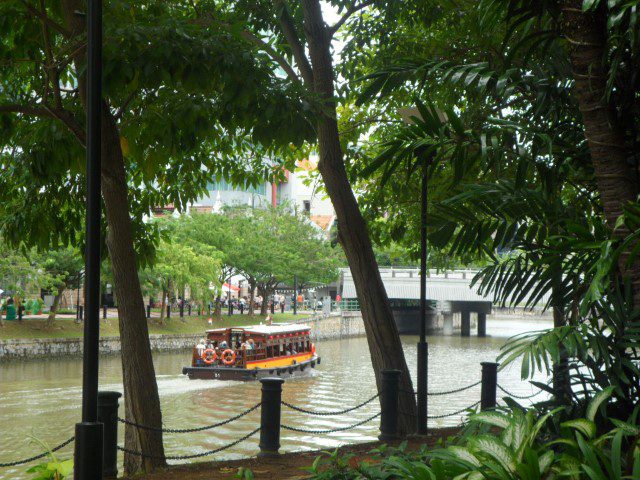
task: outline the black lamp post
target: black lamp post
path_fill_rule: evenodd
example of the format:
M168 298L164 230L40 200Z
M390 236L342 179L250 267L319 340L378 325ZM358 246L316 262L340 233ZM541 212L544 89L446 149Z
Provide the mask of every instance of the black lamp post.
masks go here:
M418 409L417 422L417 434L427 434L427 391L428 347L426 340L426 310L427 242L426 236L427 204L428 182L427 175L428 163L426 160L423 169L421 183L420 249L421 258L420 267L420 335L417 347L417 405Z
M101 480L103 467L103 424L98 422L97 404L98 400L99 334L100 273L101 169L101 113L102 101L101 97L102 55L102 0L88 0L86 17L87 25L87 62L86 85L87 92L86 115L86 237L85 270L86 277L85 296L86 319L84 325L83 375L82 400L82 422L76 424L75 435L74 480Z

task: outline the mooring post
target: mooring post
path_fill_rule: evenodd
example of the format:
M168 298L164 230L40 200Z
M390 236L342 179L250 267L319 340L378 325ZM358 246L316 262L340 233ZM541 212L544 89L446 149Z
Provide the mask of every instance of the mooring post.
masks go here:
M260 451L258 456L279 456L280 440L281 412L281 406L282 386L285 381L281 378L265 378L260 380L262 384L261 418L260 441L259 445Z
M146 315L147 319L151 318L151 305L147 305L146 310Z
M494 362L481 362L482 373L481 374L481 411L488 410L495 408L497 404L496 398L497 396L497 371L499 364Z
M181 302L179 308L179 317L182 318L184 317L184 302Z
M171 312L171 306L168 304L167 303L166 310L166 317L169 318L170 318Z
M104 478L117 478L117 444L118 418L119 398L123 395L119 392L113 391L100 391L98 394L98 422L103 423L103 472Z
M21 304L18 308L18 320L21 321L23 320L23 312L25 307L22 305Z
M188 315L190 318L192 311L192 307L190 303L188 306Z
M379 440L384 441L392 440L398 438L397 432L398 428L398 424L399 388L401 371L397 370L381 370L381 381L380 402L381 406L380 431Z
M275 303L276 302L272 301L270 307L271 314L274 314L275 312Z

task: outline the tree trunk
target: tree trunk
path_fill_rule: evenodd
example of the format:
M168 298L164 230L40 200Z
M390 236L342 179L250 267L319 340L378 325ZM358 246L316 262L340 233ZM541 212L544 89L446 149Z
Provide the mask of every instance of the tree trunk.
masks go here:
M114 290L118 305L125 406L127 420L140 424L158 428L162 427L161 410L151 351L143 297L137 271L137 263L134 248L125 169L117 127L113 118L105 106L103 115L102 152L102 188L108 228L107 242L114 278ZM126 425L125 430L125 448L162 458L164 454L162 433ZM143 458L125 453L125 473L132 474L142 470L147 472L166 465L165 460Z
M624 129L616 114L615 108L607 98L607 80L608 70L605 64L607 35L606 31L607 13L604 1L595 12L582 13L583 0L564 0L562 5L563 13L562 31L567 41L575 84L575 92L583 119L585 136L589 146L596 181L607 222L613 230L626 202L635 202L638 191L636 167L630 165L628 160L632 152L625 135ZM635 305L640 305L640 263L636 262L630 267L626 265L629 255L621 255L619 266L624 276L632 281ZM620 237L630 233L623 227L614 232Z
M164 323L165 316L166 312L167 298L167 290L163 286L162 291L162 297L160 311L160 317L159 322L160 324Z
M249 282L250 293L249 306L249 314L250 316L254 316L255 306L255 290L256 288L255 283Z
M260 313L261 316L266 316L268 312L268 300L267 302L268 294L268 290L266 287L262 286L258 286L258 292L260 296L261 296L263 300L261 304Z
M61 287L56 294L47 319L47 326L52 326L55 320L56 314L63 294L65 289L64 287Z
M101 167L102 189L107 227L106 241L113 272L114 290L118 306L125 409L127 420L155 428L162 428L160 404L150 346L144 303L137 270L137 264L133 241L125 166L120 144L120 138L117 125L108 105L103 104L102 115L101 149L102 163ZM142 471L152 471L157 467L165 466L162 433L145 429L137 429L127 424L125 428L125 448L143 452L156 458L152 459L126 454L124 458L124 468L126 475ZM63 0L63 11L67 27L73 35L79 37L85 34L85 17L77 12L86 12L86 3L79 0ZM78 85L82 101L86 106L86 79L81 72L86 55L86 50L78 50L73 58L78 74Z
M373 251L366 223L362 216L348 180L340 141L334 97L334 77L331 52L331 39L323 19L319 0L303 0L305 32L313 70L314 92L325 99L323 111L319 115L317 126L320 161L318 167L337 215L338 237L347 258L360 304L371 357L377 384L380 389L381 371L385 369L394 369L402 371L401 381L399 434L407 434L415 431L417 410L412 383L397 329Z

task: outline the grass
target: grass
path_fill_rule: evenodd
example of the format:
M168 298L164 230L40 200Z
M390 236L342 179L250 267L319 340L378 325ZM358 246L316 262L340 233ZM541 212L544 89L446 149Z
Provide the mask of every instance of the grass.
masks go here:
M25 319L21 322L5 320L4 327L0 327L0 339L4 340L11 339L38 338L78 338L83 336L83 325L76 323L74 319L57 319L52 327L47 326L46 319ZM164 324L159 324L158 318L153 318L148 321L150 334L202 334L206 329L231 326L237 326L257 324L264 320L264 316L257 315L253 316L235 314L231 316L224 314L220 322L214 318L213 326L207 323L208 316L196 316L180 318L172 315L171 319L165 319ZM104 337L119 336L118 320L115 316L100 320L100 335ZM275 313L274 322L284 322L296 319L304 319L305 315L294 315L290 313Z

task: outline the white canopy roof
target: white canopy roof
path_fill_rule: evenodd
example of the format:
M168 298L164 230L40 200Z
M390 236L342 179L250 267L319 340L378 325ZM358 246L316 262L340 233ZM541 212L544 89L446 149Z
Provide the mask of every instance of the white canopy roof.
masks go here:
M280 323L276 324L268 325L240 326L236 327L219 328L210 330L207 330L207 333L223 332L229 329L240 329L252 333L257 334L272 335L312 330L310 326L302 324Z

